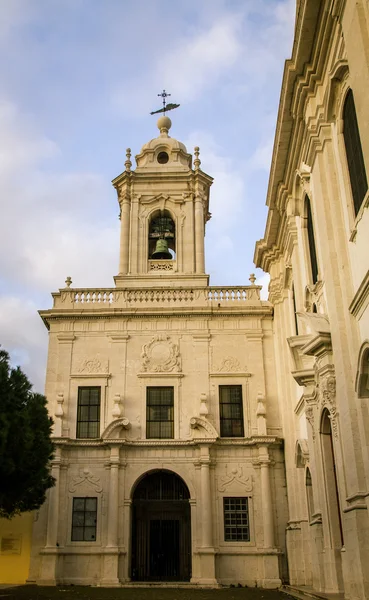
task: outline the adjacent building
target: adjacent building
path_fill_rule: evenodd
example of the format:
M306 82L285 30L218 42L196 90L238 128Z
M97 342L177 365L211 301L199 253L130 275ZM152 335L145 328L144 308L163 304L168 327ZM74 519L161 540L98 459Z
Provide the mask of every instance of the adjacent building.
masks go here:
M369 383L369 210L368 174L369 170L369 3L363 0L315 1L298 1L292 58L285 65L267 200L269 209L264 239L256 244L255 263L271 274L269 298L274 307L274 333L278 397L280 401L285 453L289 517L286 535L290 584L313 586L315 591L344 593L346 598L367 598L369 594L369 416L368 411Z

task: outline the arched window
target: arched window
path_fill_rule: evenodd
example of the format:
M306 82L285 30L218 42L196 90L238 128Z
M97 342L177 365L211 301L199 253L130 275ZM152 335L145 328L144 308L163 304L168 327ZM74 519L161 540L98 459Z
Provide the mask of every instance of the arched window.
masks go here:
M360 351L358 369L356 381L356 388L359 397L364 398L369 398L369 343L367 340L362 346Z
M175 237L175 224L169 212L165 210L155 213L151 219L149 227L148 259L170 260L175 258L175 248L176 244Z
M368 188L367 180L357 119L353 95L351 88L347 93L343 108L343 133L350 179L355 215L355 217L358 213Z
M306 470L306 479L305 477L306 492L308 511L309 521L311 521L313 517L314 513L314 504L313 497L312 480L311 475L309 467L307 467Z
M307 221L307 232L309 252L310 257L311 275L313 284L317 283L318 279L318 269L316 249L315 242L313 222L310 201L309 197L305 195L305 213Z
M292 298L294 314L295 333L295 335L298 335L299 333L298 327L297 312L296 303L295 288L293 283L292 286L292 290L291 288L292 294Z

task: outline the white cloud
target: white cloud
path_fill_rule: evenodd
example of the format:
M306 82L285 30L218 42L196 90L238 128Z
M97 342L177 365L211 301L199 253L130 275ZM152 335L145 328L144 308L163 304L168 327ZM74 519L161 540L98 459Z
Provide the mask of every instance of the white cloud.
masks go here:
M39 133L24 115L20 114L12 104L1 102L0 107L0 157L6 157L1 166L0 195L2 207L2 217L0 227L0 271L9 280L17 280L32 288L50 290L63 285L66 275L72 275L82 285L91 284L94 276L96 285L112 285L112 275L117 271L119 219L111 220L104 213L105 205L103 195L107 190L100 176L92 173L58 173L45 167L44 158L50 159L58 154L56 144Z
M47 347L47 331L42 321L37 312L37 307L33 301L14 296L5 296L0 296L1 309L0 314L0 330L1 334L0 343L3 348L9 352L11 360L12 366L21 366L22 370L26 373L34 387L35 391L43 393L45 377L45 370Z
M257 277L256 281L256 285L262 286L261 294L261 298L264 300L268 300L268 294L269 296L268 288L270 280L270 276L269 273L263 273L261 276Z
M199 32L191 38L182 40L176 49L166 53L157 66L155 76L157 80L168 81L176 96L185 102L194 101L200 97L204 90L214 85L224 72L230 69L239 57L242 51L242 45L239 39L240 22L236 15L230 15L212 25L210 29Z

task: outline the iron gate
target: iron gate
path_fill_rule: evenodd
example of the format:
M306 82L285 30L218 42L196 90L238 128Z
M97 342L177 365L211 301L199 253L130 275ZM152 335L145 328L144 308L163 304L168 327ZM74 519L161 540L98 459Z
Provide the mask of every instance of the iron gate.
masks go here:
M146 476L136 488L133 499L132 544L132 565L131 574L132 580L141 581L189 581L191 576L191 534L189 492L183 481L174 474L163 470Z

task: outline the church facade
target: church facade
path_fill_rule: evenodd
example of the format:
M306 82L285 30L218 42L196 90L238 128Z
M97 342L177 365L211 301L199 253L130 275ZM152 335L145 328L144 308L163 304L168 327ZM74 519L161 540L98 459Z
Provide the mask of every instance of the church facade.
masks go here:
M341 592L348 598L367 598L369 594L369 416L368 412L369 334L369 193L368 189L369 155L368 87L369 83L369 6L367 1L298 1L292 58L285 66L267 200L269 209L264 239L256 244L255 263L271 274L269 298L274 307L274 331L278 395L284 401L283 422L289 513L286 535L290 584L311 587L318 592Z
M238 583L251 586L278 587L285 567L285 536L287 505L281 422L277 399L271 303L260 300L260 288L252 275L248 287L210 287L204 261L204 233L209 214L209 191L213 180L200 167L199 148L190 156L183 144L169 136L170 119L164 116L158 120L159 136L143 146L133 170L129 149L124 172L113 181L121 211L120 267L113 289L75 289L67 279L66 287L53 295L54 307L40 313L50 332L46 392L54 422L55 459L52 467L56 482L34 525L30 580L40 584L85 584L115 586L130 582L177 581L213 586Z
M369 6L367 0L298 0L293 49L284 71L267 199L269 209L264 238L256 244L255 264L270 273L269 301L262 301L253 275L247 287L211 287L205 270L204 241L212 178L201 169L198 147L191 157L184 145L169 135L171 123L166 116L158 120L159 135L143 146L134 169L128 149L124 172L113 181L121 211L120 265L114 288L72 289L70 280L53 297L53 308L40 313L50 333L46 392L54 422L55 457L52 467L56 482L34 523L29 580L42 584L68 583L114 586L144 582L186 582L206 586L237 584L274 588L283 582L325 593L343 593L348 599L359 600L369 597L369 410L369 235L368 191L369 153L369 123L367 112L369 81Z

